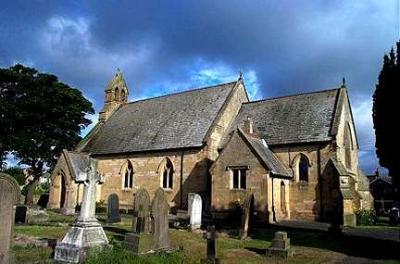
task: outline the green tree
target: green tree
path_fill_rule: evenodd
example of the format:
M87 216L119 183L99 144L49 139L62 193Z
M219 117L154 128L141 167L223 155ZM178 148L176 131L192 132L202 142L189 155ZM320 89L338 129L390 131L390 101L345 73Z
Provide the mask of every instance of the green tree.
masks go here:
M13 167L11 167L4 170L3 172L8 174L12 176L17 181L20 186L23 186L25 183L26 177L22 168L15 166Z
M384 60L382 69L379 75L378 82L373 98L373 118L376 140L375 146L380 165L387 168L389 171L389 175L392 176L394 184L398 186L400 185L400 162L398 152L399 151L398 122L399 107L398 94L400 86L400 42L397 42L397 55L392 48L389 54L384 55Z
M2 127L0 133L0 158L4 158L4 153L11 152L19 159L21 164L28 165L30 173L34 179L28 183L28 191L25 202L30 206L33 202L33 193L40 177L46 170L51 170L55 164L57 157L63 149L69 149L75 146L80 139L80 130L92 122L84 116L94 113L92 105L82 94L78 89L72 88L58 80L56 76L50 74L40 73L34 69L18 64L6 69L0 69L0 115Z

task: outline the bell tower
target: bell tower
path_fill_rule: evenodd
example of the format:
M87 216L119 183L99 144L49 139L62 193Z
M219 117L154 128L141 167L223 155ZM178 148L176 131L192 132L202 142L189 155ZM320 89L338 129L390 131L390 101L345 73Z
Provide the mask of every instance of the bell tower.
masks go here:
M99 114L99 121L102 122L106 121L110 117L112 113L122 105L127 103L128 93L128 88L123 76L122 72L118 69L115 75L111 81L110 81L105 90L105 99L103 108Z

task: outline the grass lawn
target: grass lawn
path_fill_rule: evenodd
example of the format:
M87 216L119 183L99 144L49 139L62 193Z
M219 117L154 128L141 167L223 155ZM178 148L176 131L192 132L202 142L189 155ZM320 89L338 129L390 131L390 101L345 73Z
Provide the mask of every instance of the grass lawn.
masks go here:
M399 249L395 243L361 239L356 239L345 237L333 237L325 232L273 227L255 230L250 239L240 240L229 236L226 232L220 233L217 242L217 255L223 263L324 263L335 262L339 263L348 256L360 257L381 260L380 263L400 263L397 259ZM200 263L200 259L206 256L206 243L200 232L191 232L184 230L170 229L170 238L173 246L180 249L170 254L134 256L119 246L124 237L124 233L129 231L132 220L128 217L123 217L122 222L111 226L105 225L104 228L109 239L114 246L113 249L105 250L101 252L92 252L88 258L88 263ZM40 239L62 239L69 227L64 225L58 226L52 224L57 222L71 223L74 218L50 212L49 226L41 225L23 226L19 225L15 226L15 234L16 238L23 236ZM52 263L52 251L51 247L35 246L28 244L23 244L19 242L13 248L15 263ZM287 230L293 248L296 255L286 260L264 257L265 249L269 246L274 232L278 230ZM104 223L104 216L99 216L99 220Z

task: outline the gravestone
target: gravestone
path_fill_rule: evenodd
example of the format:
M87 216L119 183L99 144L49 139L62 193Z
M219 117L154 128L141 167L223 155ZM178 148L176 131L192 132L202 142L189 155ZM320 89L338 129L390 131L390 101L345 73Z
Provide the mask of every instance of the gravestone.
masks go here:
M41 194L37 203L38 207L39 205L41 209L42 209L46 208L49 200L49 194Z
M131 251L136 254L138 254L142 252L146 252L152 249L151 244L153 242L152 236L149 235L150 231L150 197L147 191L142 188L137 191L134 198L133 213L132 228L132 232L126 233L124 243L125 248Z
M20 224L24 224L26 223L27 207L24 205L18 205L16 206L15 217L15 223Z
M134 202L132 227L132 231L139 234L140 233L149 233L150 231L150 197L147 191L148 190L146 190L142 188L137 191L135 195Z
M253 218L253 203L254 201L253 194L247 193L242 206L242 211L241 222L240 233L239 235L241 239L244 239L248 237L248 233L251 226L250 227L251 221L252 216Z
M188 196L188 212L190 219L190 226L192 230L199 229L200 229L202 221L202 200L201 196L195 193L189 193Z
M97 161L89 157L86 172L84 173L80 173L75 179L76 183L84 183L83 198L80 214L77 220L73 224L71 228L60 243L57 243L55 250L55 260L64 262L81 263L84 259L88 250L93 247L104 247L108 245L108 240L102 227L95 217L96 195L97 184L103 183L103 179L97 170Z
M153 220L152 224L153 226L152 230L154 231L153 236L153 250L162 250L169 249L170 247L169 232L168 227L169 229L169 224L168 217L169 207L164 190L162 188L158 188L156 192L152 202L151 215Z
M11 262L10 253L10 249L12 242L13 235L14 213L14 205L19 201L20 195L20 189L18 184L15 179L8 175L9 174L0 173L0 264L7 264Z
M106 222L110 224L114 223L121 222L121 217L119 211L119 199L117 194L113 193L114 194L110 194L107 201L107 218Z
M277 231L279 232L275 232L274 237L272 241L271 247L268 248L266 252L267 256L272 256L283 257L285 258L293 255L293 252L290 247L290 238L288 238L287 233L282 231Z
M207 258L201 260L201 264L216 264L220 263L219 259L217 258L216 257L216 241L217 235L215 230L215 226L207 226L207 231L204 235L204 239L205 237L207 240Z

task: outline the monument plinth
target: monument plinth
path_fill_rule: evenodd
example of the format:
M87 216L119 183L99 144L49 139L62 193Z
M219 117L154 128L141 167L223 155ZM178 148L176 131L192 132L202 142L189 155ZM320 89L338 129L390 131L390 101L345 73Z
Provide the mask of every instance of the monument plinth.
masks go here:
M72 263L81 263L84 259L88 250L94 247L103 247L108 245L108 240L102 227L95 217L96 189L97 184L103 183L103 180L101 176L97 171L97 163L94 159L88 158L88 166L85 172L81 172L75 180L78 183L84 183L83 200L80 215L74 223L61 242L56 244L55 253L55 260Z

